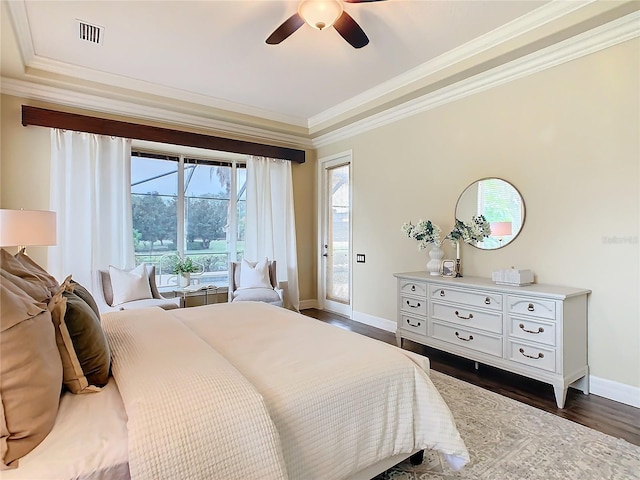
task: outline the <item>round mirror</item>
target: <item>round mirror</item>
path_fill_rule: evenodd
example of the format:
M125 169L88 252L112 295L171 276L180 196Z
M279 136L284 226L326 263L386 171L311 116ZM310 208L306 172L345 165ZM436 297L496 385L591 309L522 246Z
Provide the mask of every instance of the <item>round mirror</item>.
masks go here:
M487 250L502 248L514 240L522 229L525 219L525 205L522 197L516 188L507 181L497 178L485 178L472 183L460 196L456 204L455 217L465 223L469 223L474 215L483 215L490 225L491 229L491 235L483 241L473 245L480 249Z

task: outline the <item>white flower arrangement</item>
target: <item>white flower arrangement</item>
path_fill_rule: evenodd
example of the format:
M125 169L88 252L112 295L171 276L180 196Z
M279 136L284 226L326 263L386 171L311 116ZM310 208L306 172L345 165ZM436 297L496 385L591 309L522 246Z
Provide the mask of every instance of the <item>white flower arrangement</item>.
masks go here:
M422 251L432 244L439 247L443 244L443 240L441 237L441 228L433 223L429 220L419 220L415 226L410 222L403 224L401 231L407 235L408 237L418 241L418 250Z
M422 251L432 244L438 247L442 246L443 241L447 239L454 243L462 242L474 245L491 235L491 231L489 223L483 215L472 216L471 224L466 224L460 220L456 219L454 229L443 238L441 236L442 231L440 227L434 224L429 220L420 220L414 225L410 222L403 224L401 230L407 237L418 241L418 250Z
M456 219L454 229L445 237L455 243L461 240L465 243L475 245L491 235L491 230L490 225L483 215L479 215L477 216L473 216L470 224L466 224L458 219Z

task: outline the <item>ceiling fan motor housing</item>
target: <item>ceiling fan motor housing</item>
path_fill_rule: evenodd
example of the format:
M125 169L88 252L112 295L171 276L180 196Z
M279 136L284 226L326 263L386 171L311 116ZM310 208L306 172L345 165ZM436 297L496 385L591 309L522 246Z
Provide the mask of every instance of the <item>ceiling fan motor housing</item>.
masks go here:
M337 19L341 16L343 9L342 3L338 0L302 0L298 7L298 14L312 27L318 30L322 30L333 25Z

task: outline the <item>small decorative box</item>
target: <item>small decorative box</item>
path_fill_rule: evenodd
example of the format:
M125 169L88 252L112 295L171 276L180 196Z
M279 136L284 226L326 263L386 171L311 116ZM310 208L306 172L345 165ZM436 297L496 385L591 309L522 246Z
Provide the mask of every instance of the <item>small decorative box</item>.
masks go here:
M492 280L497 284L503 285L520 286L528 285L532 284L534 279L533 272L527 269L516 269L512 268L510 269L499 270L492 272Z

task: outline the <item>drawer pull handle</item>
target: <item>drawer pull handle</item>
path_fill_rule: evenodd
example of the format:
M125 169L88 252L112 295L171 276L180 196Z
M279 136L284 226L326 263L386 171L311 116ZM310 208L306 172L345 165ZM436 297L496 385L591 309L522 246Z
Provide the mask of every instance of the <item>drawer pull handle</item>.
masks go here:
M489 297L486 297L484 301L485 304L490 305L491 303L491 301Z
M416 288L416 286L414 285L411 286L411 291L414 292L415 292Z
M470 334L468 338L461 337L459 334L459 332L455 332L456 337L463 341L469 341L473 340L474 337L471 335Z
M417 324L414 324L408 319L406 320L409 325L413 327L417 327L421 326L421 322L417 322Z
M537 334L545 332L543 327L539 327L537 331L536 331L525 329L524 325L521 322L519 325L519 328L523 330L524 332L532 334Z
M535 356L529 355L524 353L524 349L520 347L519 351L523 356L528 358L535 359L540 359L544 358L544 354L540 352L539 352L537 356Z
M473 319L473 315L471 312L468 317L462 316L460 315L458 311L453 312L455 313L455 314L458 318L466 320Z
M533 304L529 302L527 310L533 312L535 309Z
M418 308L422 305L421 304L420 302L416 303L418 304L412 305L409 300L406 301L406 302L409 307L414 308Z
M443 297L445 296L445 294L444 290L440 290L440 296Z

